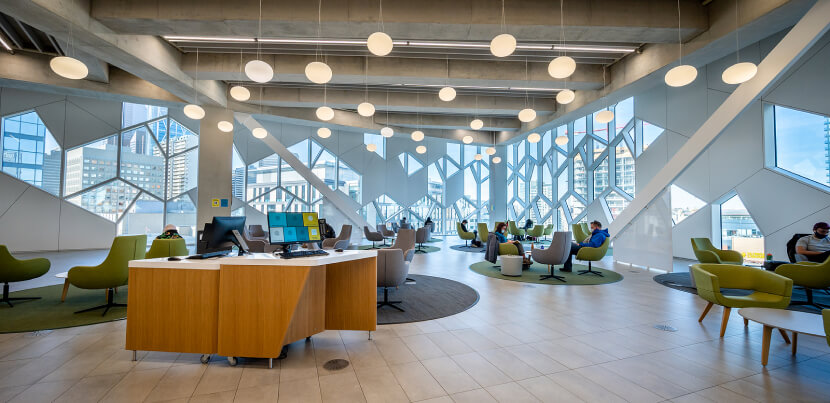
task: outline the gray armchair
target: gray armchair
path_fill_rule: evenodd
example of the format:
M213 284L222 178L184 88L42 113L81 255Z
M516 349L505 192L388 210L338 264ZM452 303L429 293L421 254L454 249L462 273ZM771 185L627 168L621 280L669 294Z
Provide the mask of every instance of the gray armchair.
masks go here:
M566 283L565 277L555 275L555 270L554 266L564 264L569 256L571 248L572 238L571 232L555 232L548 248L543 249L535 248L532 252L532 259L537 262L548 265L550 270L550 274L541 276L540 280L552 278Z
M248 233L246 236L247 239L256 240L256 239L263 240L268 242L270 241L268 233L264 231L262 225L254 224L248 226Z
M402 304L402 301L390 301L388 295L388 288L400 286L406 282L409 266L409 262L405 260L403 251L399 249L388 248L379 250L377 258L377 286L383 288L384 292L383 301L380 301L376 304L378 309L384 306L389 306L402 312L406 311L395 304Z
M379 232L374 232L369 230L368 226L364 226L364 235L366 239L372 242L372 249L380 249L375 244L376 242L380 242L384 241L384 239L383 235Z
M397 233L398 232L400 228L397 223L393 221L391 224L393 232Z
M416 237L416 232L411 229L404 229L398 231L397 237L390 249L398 249L402 250L404 254L404 258L407 262L411 262L413 259L415 251Z
M416 231L415 241L418 245L414 253L427 253L423 248L423 244L429 240L429 230L425 227L421 227Z
M345 249L349 248L352 229L352 226L347 224L342 225L341 230L338 236L334 238L327 238L323 240L321 245L322 249Z
M271 245L270 240L268 236L262 237L256 237L251 234L256 234L256 232L252 233L251 229L252 225L242 235L244 239L248 246L249 252L256 253L272 253L282 248L278 245ZM255 226L262 230L262 226L258 225Z
M380 246L389 246L386 242L387 239L392 239L393 241L396 235L395 232L389 229L386 224L381 224L383 225L378 225L378 230L384 238L383 244Z

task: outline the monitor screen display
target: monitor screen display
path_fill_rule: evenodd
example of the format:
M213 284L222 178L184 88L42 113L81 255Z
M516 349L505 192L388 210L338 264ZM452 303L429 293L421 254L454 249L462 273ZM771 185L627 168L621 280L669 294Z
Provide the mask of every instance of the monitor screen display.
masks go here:
M317 213L313 212L302 213L298 212L268 212L268 216L269 235L271 244L291 243L296 243L321 240Z

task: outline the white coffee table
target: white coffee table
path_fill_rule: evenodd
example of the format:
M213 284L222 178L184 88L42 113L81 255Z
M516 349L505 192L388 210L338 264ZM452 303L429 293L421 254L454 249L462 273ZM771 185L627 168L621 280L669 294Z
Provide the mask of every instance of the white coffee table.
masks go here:
M799 333L822 337L826 337L822 315L781 309L759 308L741 308L738 312L743 318L757 322L763 325L762 365L766 366L768 362L771 334L773 329L777 328L784 331L788 330L793 332L792 344L792 354L795 355L797 350L797 338Z
M499 258L502 262L501 267L501 274L507 276L521 276L522 272L522 267L523 257L519 255L500 255Z

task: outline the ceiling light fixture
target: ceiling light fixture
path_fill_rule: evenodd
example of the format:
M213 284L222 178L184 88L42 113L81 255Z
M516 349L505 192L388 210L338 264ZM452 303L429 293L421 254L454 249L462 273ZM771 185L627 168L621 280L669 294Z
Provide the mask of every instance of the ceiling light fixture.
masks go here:
M579 51L584 52L598 52L621 53L631 53L637 50L636 48L624 47L598 47L582 46L560 45L554 45L553 50Z
M390 36L384 32L382 8L382 0L379 1L379 23L380 31L372 33L368 38L366 42L368 50L373 54L379 56L385 56L392 52L394 45Z
M608 105L606 85L606 68L607 67L603 66L603 90L606 94L603 98L605 102L606 108L605 110L601 111L595 115L595 121L602 124L606 124L610 122L614 119L614 112L609 109Z
M483 158L482 154L478 153L474 155L474 159L477 161L481 161Z
M564 22L564 15L563 0L560 0L560 25L561 31L560 40L562 44L559 49L562 53L551 61L548 66L548 74L554 78L562 79L570 76L575 72L576 66L575 60L564 53L567 49L564 48L565 37Z
M496 149L495 148L491 146L492 147L488 147L485 149L485 153L488 155L493 155L496 153Z
M501 30L502 34L495 36L490 43L490 50L493 55L497 57L506 57L514 53L517 45L517 42L514 36L508 33L504 33L506 31L505 26L505 7L504 0L502 0L501 9Z
M318 42L315 53L315 60L307 65L305 69L305 76L312 82L318 84L324 84L330 81L332 77L332 69L324 62L319 60L320 58L320 46ZM321 8L322 0L318 0L318 17L317 38L319 39L321 35Z
M267 130L261 127L257 127L252 130L252 135L256 138L260 139L264 139L268 134Z
M377 145L372 143L366 145L366 150L371 152L375 152L377 149Z
M684 65L682 61L682 53L681 22L680 1L677 0L678 22L678 34L679 56L679 65L671 69L665 74L664 79L667 85L674 87L681 87L689 84L695 80L698 73L696 67L689 65Z
M419 154L425 154L427 150L426 146L420 145L416 147L416 152Z
M374 115L376 110L374 105L368 101L368 56L366 56L364 66L364 84L365 88L364 97L364 102L360 103L357 107L357 111L359 115L366 117L370 117Z
M357 110L358 114L365 117L369 117L373 116L376 110L375 109L374 105L368 102L364 102L362 103L361 103L357 106Z
M325 127L318 128L317 135L321 138L328 138L330 137L332 133L330 129Z
M455 89L449 85L449 58L447 55L446 62L446 73L445 86L439 90L439 97L442 101L449 102L455 99L457 94Z
M470 135L466 135L462 138L462 142L465 144L471 144L473 141L474 140L472 136Z
M565 89L565 90L559 92L556 96L556 101L561 104L568 104L574 101L575 97L575 92L569 89Z
M193 80L192 85L194 92L194 103L186 105L183 109L184 115L191 119L197 120L201 120L205 115L205 111L202 107L198 105L198 92L195 84L198 79L199 67L199 50L197 47L196 52L196 66L195 77Z
M496 156L491 159L492 163L497 164L499 164L501 161L501 157L497 156Z
M246 101L250 99L250 91L240 83L231 87L229 92L232 98L238 101L242 102ZM243 57L243 52L240 48L240 53L239 74L241 77L242 73Z
M470 122L470 125L471 129L475 130L479 130L483 128L484 124L482 120L477 118Z
M416 142L419 142L423 140L425 136L424 132L420 130L416 130L411 133L411 139Z
M261 46L259 42L257 42L257 59L249 61L245 66L245 73L247 77L253 81L260 83L265 83L271 81L274 75L274 70L269 64L261 60ZM261 37L262 33L261 27L262 25L262 0L259 0L258 37Z
M380 131L381 135L386 138L389 138L394 136L394 130L387 126L384 126Z
M71 23L69 24L68 47L69 53L66 55L53 57L50 61L50 67L52 71L62 77L69 79L78 80L87 77L89 71L87 66L82 62L74 57L74 45L72 27ZM4 46L7 50L12 51L4 41Z
M736 0L735 8L736 22L735 38L736 40L736 63L725 70L722 74L722 80L727 84L740 84L753 78L757 74L758 66L751 62L740 62L740 51L739 32L740 28L739 17L739 2Z
M536 119L537 114L535 110L528 106L529 100L528 93L529 92L525 91L525 108L519 111L518 115L519 121L526 123L530 122ZM525 62L525 78L529 83L528 66L528 61L526 57Z
M559 146L563 146L567 144L569 141L568 136L566 135L560 135L555 138L555 144Z
M325 106L321 106L316 109L316 115L318 119L325 121L329 121L333 119L334 115L334 111L331 107Z
M541 140L541 136L537 133L535 132L528 135L527 140L528 142L533 144L537 143Z
M225 120L224 120L217 122L217 126L220 131L227 133L233 131L234 126L233 123Z

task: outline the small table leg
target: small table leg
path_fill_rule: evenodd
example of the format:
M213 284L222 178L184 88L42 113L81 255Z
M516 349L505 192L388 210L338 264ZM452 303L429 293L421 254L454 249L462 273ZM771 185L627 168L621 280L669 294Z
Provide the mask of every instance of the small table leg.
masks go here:
M768 362L770 345L772 331L773 327L764 324L763 331L762 358L762 366L766 366Z
M68 290L70 284L68 279L65 279L64 286L63 284L63 289L62 293L61 302L64 302L66 298Z
M792 348L792 355L795 356L797 351L798 334L797 332L793 332L792 343L791 342Z

